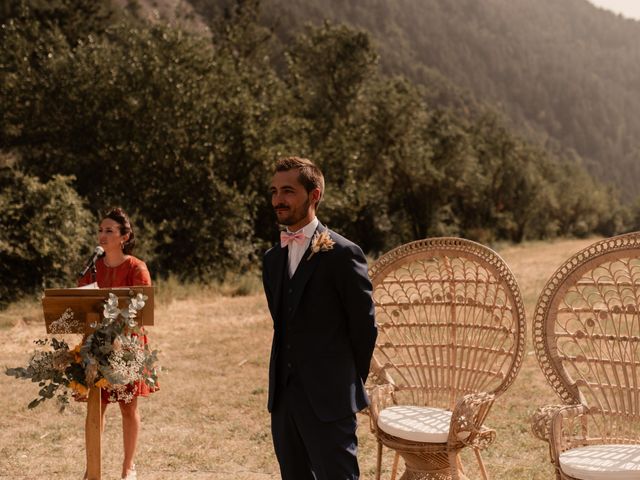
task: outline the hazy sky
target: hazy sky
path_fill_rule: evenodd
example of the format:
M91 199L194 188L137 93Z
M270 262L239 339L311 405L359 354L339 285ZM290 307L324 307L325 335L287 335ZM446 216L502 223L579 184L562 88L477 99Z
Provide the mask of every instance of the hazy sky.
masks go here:
M626 17L640 20L640 0L588 0L593 4L600 7L608 9L616 13L619 13Z

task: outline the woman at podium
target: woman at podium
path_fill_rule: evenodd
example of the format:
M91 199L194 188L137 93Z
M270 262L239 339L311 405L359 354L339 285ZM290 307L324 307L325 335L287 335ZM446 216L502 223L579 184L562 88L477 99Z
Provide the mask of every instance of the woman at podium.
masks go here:
M99 288L108 288L151 285L151 278L147 267L145 263L131 254L135 245L135 236L128 215L120 208L113 208L105 214L100 222L98 230L98 243L104 250L104 255L97 259L95 263L95 272L89 271L78 281L78 286L84 286L96 282ZM122 388L102 390L102 424L104 428L106 407L110 403L118 403L121 410L124 445L124 457L122 469L122 479L135 480L136 476L134 460L141 423L137 402L139 396L147 396L158 388L151 389L144 381L138 381L127 385ZM147 344L147 339L145 335L141 340L142 344Z

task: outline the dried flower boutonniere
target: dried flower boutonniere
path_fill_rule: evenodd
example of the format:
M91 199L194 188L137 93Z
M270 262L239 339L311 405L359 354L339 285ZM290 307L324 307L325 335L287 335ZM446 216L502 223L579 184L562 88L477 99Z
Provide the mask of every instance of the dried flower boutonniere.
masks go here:
M316 232L313 237L311 243L311 252L307 258L307 260L311 259L313 256L315 254L322 251L327 251L332 249L335 243L330 237L328 230L323 231L325 232L320 233Z

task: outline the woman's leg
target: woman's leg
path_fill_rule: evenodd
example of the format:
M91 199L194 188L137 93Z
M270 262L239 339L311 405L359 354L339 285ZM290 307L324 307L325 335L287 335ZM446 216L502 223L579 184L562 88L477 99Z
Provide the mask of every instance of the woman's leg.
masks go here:
M133 468L135 455L137 446L138 435L140 430L141 421L137 406L137 397L134 397L130 403L119 402L120 408L122 415L123 437L124 449L124 457L122 473L123 479L129 470Z

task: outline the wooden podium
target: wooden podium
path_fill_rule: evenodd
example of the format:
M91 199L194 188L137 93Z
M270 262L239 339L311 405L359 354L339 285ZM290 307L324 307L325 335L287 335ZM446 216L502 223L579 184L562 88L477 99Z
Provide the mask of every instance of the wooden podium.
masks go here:
M144 308L138 312L136 319L140 326L150 326L154 324L154 303L153 296L154 290L152 286L136 286L132 287L86 289L82 288L58 289L45 289L42 303L45 322L48 334L83 334L87 336L93 331L91 324L97 323L101 320L105 302L111 293L117 296L120 308L126 306L130 297L130 292L141 293L147 297ZM87 480L101 480L101 454L102 416L101 389L92 385L89 392L85 433L87 471Z

